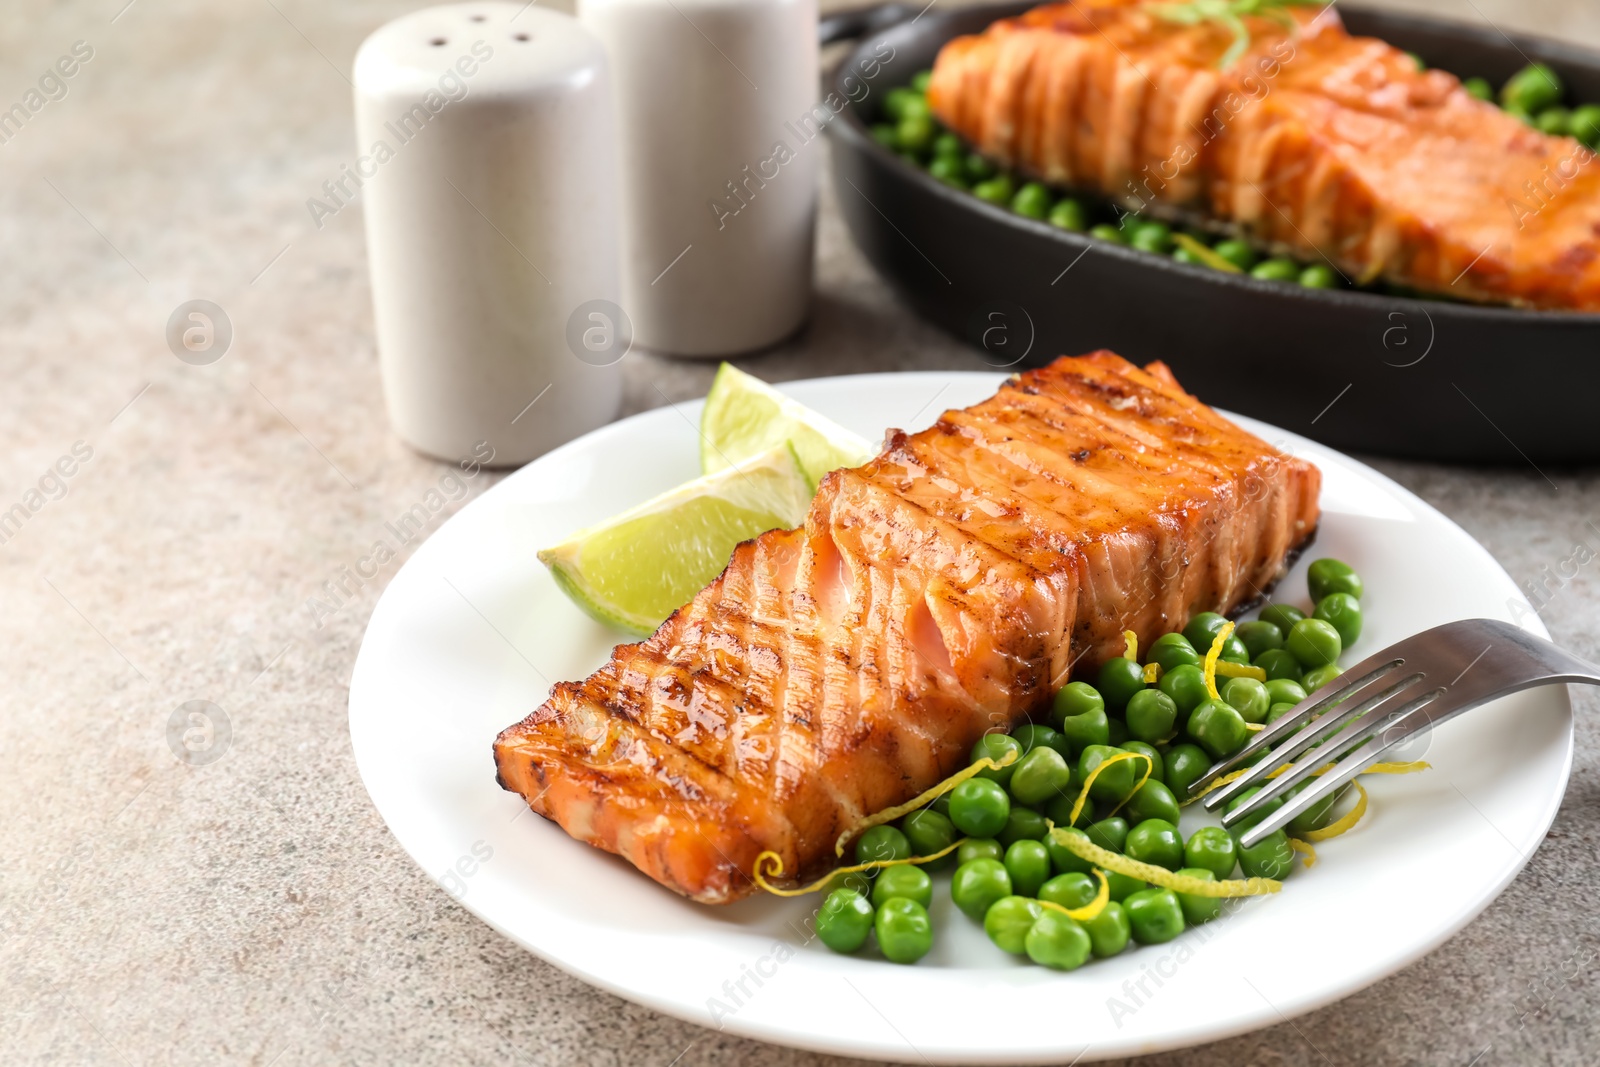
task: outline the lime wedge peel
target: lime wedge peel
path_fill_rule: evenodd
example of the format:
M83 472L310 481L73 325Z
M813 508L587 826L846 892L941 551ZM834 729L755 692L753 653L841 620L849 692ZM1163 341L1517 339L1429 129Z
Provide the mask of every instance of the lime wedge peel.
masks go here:
M601 622L641 636L647 635L721 573L737 544L772 529L792 529L802 524L815 490L793 446L781 439L776 447L679 486L537 553L563 591L586 613Z
M877 452L869 441L778 392L772 386L724 362L718 369L703 410L700 424L702 473L713 474L788 441L792 445L813 488L829 470L863 465Z

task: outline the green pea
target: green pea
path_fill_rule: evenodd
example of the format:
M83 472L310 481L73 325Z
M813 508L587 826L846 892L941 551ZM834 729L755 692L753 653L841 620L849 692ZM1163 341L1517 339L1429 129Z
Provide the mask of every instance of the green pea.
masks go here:
M1280 880L1288 876L1293 867L1294 853L1284 830L1277 830L1249 848L1239 847L1239 863L1245 877L1262 877Z
M1342 651L1343 645L1339 632L1330 622L1316 618L1308 618L1296 623L1289 633L1285 647L1301 665L1309 669L1334 663Z
M1138 824L1153 819L1163 820L1175 824L1180 818L1180 807L1171 790L1163 781L1152 779L1137 789L1124 808L1131 823Z
M890 825L882 825L869 828L856 842L854 854L857 864L887 860L908 858L913 855L909 841L899 829Z
M1123 719L1108 717L1108 731L1109 743L1111 747L1119 747L1129 741L1130 737Z
M840 888L830 893L817 913L815 920L815 934L829 948L838 953L852 953L861 948L874 924L874 908L860 893L848 888Z
M1363 621L1361 605L1356 598L1346 593L1331 593L1319 600L1313 616L1332 625L1338 634L1343 648L1347 648L1354 644L1361 634Z
M1163 673L1168 672L1181 665L1201 665L1203 657L1183 634L1174 632L1162 635L1153 642L1147 652L1147 660L1159 663Z
M1293 835L1300 835L1323 828L1332 821L1332 810L1348 786L1344 786L1317 802L1291 819L1285 830ZM1302 785L1288 792L1290 797L1306 786Z
M1001 860L983 858L960 864L952 878L951 893L954 903L968 917L981 922L990 907L997 901L1010 896L1012 889L1009 875Z
M960 783L951 793L950 820L963 835L975 837L995 837L1006 824L1011 805L1005 789L995 782L981 777L976 777Z
M1223 903L1222 898L1180 893L1176 895L1187 925L1196 925L1213 920L1221 914ZM1210 870L1202 868L1181 868L1176 873L1208 882L1217 881L1216 875Z
M1486 78L1474 76L1463 80L1462 87L1473 98L1484 101L1491 101L1494 95L1492 87Z
M1011 736L1020 744L1024 755L1039 747L1047 747L1067 757L1070 750L1068 744L1059 732L1048 726L1031 723L1026 723L1013 730Z
M1323 666L1314 668L1306 673L1303 680L1303 684L1309 694L1314 692L1343 672L1336 664L1329 663Z
M1128 822L1120 817L1108 817L1090 825L1086 832L1091 842L1107 850L1119 853L1123 852L1130 829Z
M1308 584L1313 602L1318 602L1331 593L1340 592L1346 593L1359 600L1363 594L1363 581L1348 564L1333 558L1323 558L1315 561L1308 567Z
M1003 863L1011 880L1014 894L1027 897L1035 897L1042 885L1051 877L1051 865L1048 852L1039 840L1018 840L1007 848Z
M1225 640L1219 659L1244 665L1249 665L1251 658L1248 649L1235 634L1230 634Z
M1121 801L1131 793L1143 769L1137 760L1124 759L1110 765L1094 779L1089 788L1091 797L1114 804ZM1081 756L1078 768L1080 781L1087 781L1093 771L1111 757L1123 754L1123 750L1107 746L1091 745L1085 749Z
M960 138L952 132L946 131L937 135L932 146L932 151L935 159L952 159L958 167L962 164L966 149ZM963 180L966 175L962 174Z
M1224 616L1214 612L1203 612L1194 616L1183 630L1183 636L1202 658L1214 643L1216 637L1228 621Z
M1092 947L1090 936L1081 925L1070 917L1054 910L1045 910L1028 931L1024 943L1027 955L1034 962L1052 969L1066 971L1076 969L1090 958Z
M1134 752L1144 756L1149 760L1148 766L1142 761L1129 761L1135 772L1135 782L1146 775L1149 770L1149 778L1158 781L1164 779L1165 769L1164 760L1160 752L1151 744L1136 740L1128 740L1118 747L1127 752Z
M1179 246L1172 251L1171 258L1175 261L1181 263L1195 265L1203 265L1203 260L1187 247Z
M1298 681L1302 672L1299 662L1285 649L1267 650L1253 660L1254 665L1261 668L1266 674L1269 682L1276 680Z
M1159 689L1174 701L1180 716L1186 716L1196 707L1209 698L1201 668L1193 665L1182 665L1162 675L1158 683Z
M1088 232L1090 236L1098 239L1120 244L1123 240L1123 234L1120 228L1114 225L1101 223L1091 227Z
M1132 859L1171 870L1175 870L1184 864L1184 842L1174 823L1163 819L1148 819L1132 827L1127 840L1126 853Z
M1504 113L1521 121L1524 125L1532 127L1536 121L1534 115L1523 107L1515 105L1508 105L1503 108ZM1406 290L1402 291L1402 287L1394 287L1395 295L1410 296L1414 298L1421 298L1422 294L1412 290Z
M1011 201L1011 208L1015 213L1031 218L1042 220L1046 218L1052 205L1053 198L1045 186L1037 182L1028 182L1019 189Z
M900 822L900 827L909 842L912 856L926 856L942 851L955 843L960 835L946 815L929 809L920 809L906 815ZM940 870L954 865L954 859L949 855L925 865L929 870Z
M1286 635L1295 623L1306 617L1306 613L1290 604L1275 602L1266 606L1260 613L1260 620L1270 623L1278 628L1282 634Z
M908 114L900 120L897 126L897 133L900 149L920 156L930 150L934 139L937 134L937 127L931 115L925 114Z
M1521 69L1502 86L1500 97L1502 104L1508 108L1518 107L1532 113L1536 113L1557 104L1564 94L1564 87L1559 77L1547 65L1534 63Z
M1272 705L1282 703L1295 704L1307 697L1307 692L1300 683L1294 680L1285 678L1269 679L1265 686L1267 694Z
M1133 695L1146 687L1143 678L1143 668L1134 660L1119 656L1107 661L1101 668L1095 685L1104 699L1108 709L1122 710Z
M841 889L846 889L854 891L865 897L869 897L873 883L873 878L871 872L854 871L852 872L836 872L820 890L823 894L830 894Z
M1108 891L1109 899L1120 903L1124 901L1133 894L1147 888L1147 884L1141 880L1118 873L1107 873Z
M997 173L996 167L987 158L976 152L970 152L965 156L964 164L968 180L972 182L980 182L994 177Z
M1186 732L1216 760L1225 759L1244 747L1250 734L1245 721L1238 711L1226 702L1207 700L1194 709L1188 718Z
M1228 680L1220 691L1223 701L1237 710L1246 723L1258 724L1263 722L1270 707L1271 701L1266 684L1248 677L1236 677Z
M983 735L975 743L969 755L969 765L986 758L1000 763L1009 755L1013 756L1012 762L1006 766L998 768L986 768L978 772L977 776L996 782L1002 786L1008 786L1023 752L1023 747L1016 738L1003 734L992 733Z
M1083 873L1069 873L1055 876L1041 886L1037 895L1038 900L1049 902L1065 908L1074 909L1086 906L1095 898L1098 892L1098 881L1090 875Z
M911 964L925 956L932 947L932 924L924 905L910 899L898 897L888 901L877 910L874 926L878 946L884 957L894 963Z
M1571 132L1571 112L1561 107L1551 107L1540 111L1535 117L1534 125L1540 132L1553 136L1568 136Z
M1223 827L1207 826L1196 830L1185 844L1183 865L1188 868L1198 868L1207 870L1220 880L1231 878L1237 862L1237 847L1234 839Z
M1294 710L1296 703L1280 702L1276 702L1270 706L1266 722L1270 725L1278 720L1277 719Z
M1076 821L1071 818L1072 809L1076 804L1079 790L1075 788L1071 794L1059 796L1046 807L1046 815L1053 824L1058 827L1076 826L1080 827L1087 826L1095 820L1096 805L1092 799L1086 799Z
M1249 271L1257 262L1257 255L1250 245L1244 241L1235 239L1229 239L1217 243L1213 250L1219 256L1236 266L1242 271Z
M910 81L910 87L916 92L920 94L926 94L930 85L933 74L932 69L925 69L915 74Z
M986 202L1000 206L1007 206L1015 192L1014 183L1008 175L1000 174L986 180L980 181L973 185L972 190L973 194Z
M1593 148L1600 144L1600 105L1586 104L1573 110L1571 121L1571 134L1587 146Z
M999 860L1003 858L1004 846L995 838L966 838L958 848L956 858L958 867L979 859L990 859Z
M1058 719L1077 716L1094 711L1104 711L1104 701L1099 692L1091 685L1084 681L1070 682L1055 692L1052 704L1052 719Z
M1049 833L1050 825L1045 816L1031 809L1014 805L1009 813L1006 825L997 836L1001 846L1009 846L1016 842L1025 840L1040 841Z
M885 95L883 109L885 116L892 121L897 121L909 114L919 105L926 108L926 100L921 94L907 87L896 87L888 91Z
M1034 900L1016 894L999 900L990 906L983 919L985 931L993 942L1004 951L1018 955L1025 952L1025 940L1029 930L1045 909Z
M1054 226L1073 232L1082 232L1087 225L1087 214L1082 204L1077 200L1066 198L1056 203L1049 213L1048 220Z
M1329 290L1340 288L1340 275L1334 267L1325 263L1318 263L1307 266L1299 273L1298 282L1302 287Z
M1070 716L1058 720L1059 731L1070 757L1076 759L1088 745L1107 745L1110 741L1110 728L1107 714L1101 707L1078 715ZM1101 699L1096 691L1096 700Z
M966 190L968 186L962 164L959 159L936 155L934 159L928 164L928 171L931 176L945 184L956 188Z
M1134 893L1124 901L1134 941L1146 945L1170 942L1185 930L1184 916L1175 892L1162 888L1149 888Z
M1282 807L1285 799L1281 795L1264 803L1259 810L1229 828L1232 832L1240 834L1259 823ZM1227 804L1226 811L1231 812L1240 807L1261 791L1261 787L1251 787L1234 796Z
M1234 634L1245 647L1252 660L1266 651L1283 648L1284 632L1273 623L1257 619L1239 624Z
M1062 755L1051 747L1037 747L1028 752L1017 765L1017 769L1009 787L1012 797L1023 804L1036 805L1045 803L1057 796L1069 792L1071 785L1071 771Z
M1170 227L1163 222L1152 220L1141 220L1131 227L1128 240L1129 246L1153 253L1162 254L1169 252L1173 244Z
M891 151L896 151L899 147L897 127L893 124L887 123L878 123L869 128L873 139L881 146Z
M1125 719L1130 735L1137 740L1148 743L1164 741L1171 736L1175 726L1178 711L1176 703L1172 698L1157 688L1145 688L1134 694L1126 706Z
M1091 952L1096 959L1108 958L1119 954L1125 950L1131 936L1131 929L1125 908L1119 902L1109 902L1096 917L1081 923L1091 940Z
M949 792L941 794L937 797L928 805L928 809L949 818Z
M1047 852L1050 857L1053 870L1059 873L1088 873L1093 870L1093 865L1059 843L1055 838L1062 837L1075 837L1091 840L1083 829L1058 827L1045 842Z
M914 900L925 908L932 903L932 882L928 874L917 866L907 864L887 868L880 872L874 883L871 900L874 907L881 909L890 899L899 898Z
M1169 748L1166 754L1166 771L1165 782L1176 798L1182 799L1187 798L1191 785L1207 773L1213 764L1212 758L1196 744L1182 743Z
M1300 273L1300 266L1290 258L1276 257L1258 263L1248 271L1251 276L1258 279L1276 281L1297 281Z

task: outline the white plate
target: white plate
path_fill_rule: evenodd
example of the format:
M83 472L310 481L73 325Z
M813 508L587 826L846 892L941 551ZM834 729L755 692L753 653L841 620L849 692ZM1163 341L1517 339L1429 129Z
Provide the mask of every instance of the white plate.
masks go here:
M350 684L350 727L359 770L378 809L404 848L461 903L503 934L572 974L626 998L690 1021L759 1039L833 1053L895 1060L1004 1063L1084 1061L1195 1044L1269 1025L1347 996L1427 953L1476 916L1515 876L1542 839L1563 794L1572 755L1571 709L1562 687L1529 691L1456 719L1430 740L1428 773L1367 779L1374 808L1359 830L1321 847L1322 864L1291 876L1284 890L1164 946L1140 948L1064 975L1006 957L951 905L942 875L933 908L937 946L915 967L833 954L805 934L817 898L749 900L722 908L696 905L667 892L616 858L573 841L496 784L490 744L498 731L534 710L555 680L581 678L603 663L617 638L566 601L534 556L535 549L697 474L697 403L642 414L596 431L524 467L453 517L399 570L374 611ZM1364 576L1366 631L1346 663L1427 626L1469 616L1508 618L1519 591L1484 549L1439 513L1374 470L1303 438L1241 418L1240 423L1322 468L1324 517L1316 546L1281 586L1284 599L1305 600L1305 562L1319 554L1344 558ZM786 384L783 391L872 439L889 426L918 430L943 410L990 396L1002 378L990 373L907 373L843 377ZM1205 818L1188 809L1185 833Z

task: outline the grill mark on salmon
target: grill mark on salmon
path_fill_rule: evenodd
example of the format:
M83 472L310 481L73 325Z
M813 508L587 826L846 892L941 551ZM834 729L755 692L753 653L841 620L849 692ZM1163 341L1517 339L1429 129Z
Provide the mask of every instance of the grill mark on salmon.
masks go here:
M498 780L576 838L620 855L658 882L698 901L721 904L749 893L756 855L774 850L790 874L810 880L833 867L835 838L862 816L905 801L964 765L971 743L990 729L1008 729L1045 706L1055 688L1122 650L1124 628L1148 642L1202 610L1235 611L1272 582L1315 530L1320 474L1229 423L1184 392L1162 363L1142 369L1104 351L1018 375L980 405L944 413L933 427L914 435L891 432L877 459L824 478L802 530L770 532L736 547L725 572L644 641L616 647L609 663L581 682L559 682L539 708L495 740Z
M1350 37L1332 6L1284 8L1296 28L1262 17L1248 17L1251 46L1227 72L1215 69L1233 36L1218 24L1179 25L1159 19L1142 0L1080 0L1043 6L945 44L936 62L927 98L939 119L991 157L1026 174L1103 193L1137 209L1188 211L1233 224L1261 245L1315 260L1325 257L1351 278L1388 281L1472 300L1550 309L1600 312L1600 171L1593 152L1573 138L1548 136L1465 92L1456 77L1439 70L1417 71L1408 55L1376 39Z

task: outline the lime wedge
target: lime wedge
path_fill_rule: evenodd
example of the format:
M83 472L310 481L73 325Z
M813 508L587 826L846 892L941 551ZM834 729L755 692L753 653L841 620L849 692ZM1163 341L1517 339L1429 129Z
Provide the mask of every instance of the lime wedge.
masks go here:
M795 528L803 522L814 491L791 445L782 443L742 463L690 481L538 553L564 592L592 618L635 634L647 635L722 572L737 544L769 530Z
M837 468L859 466L876 454L871 443L792 399L786 397L762 381L723 362L717 372L700 419L702 472L712 474L788 441L792 445L811 484L815 486L826 473Z

